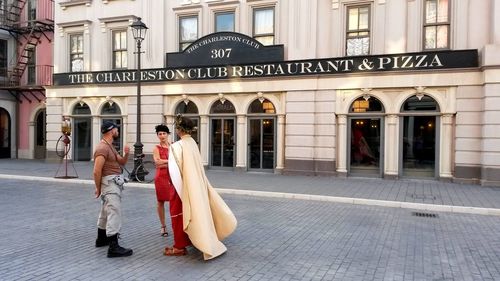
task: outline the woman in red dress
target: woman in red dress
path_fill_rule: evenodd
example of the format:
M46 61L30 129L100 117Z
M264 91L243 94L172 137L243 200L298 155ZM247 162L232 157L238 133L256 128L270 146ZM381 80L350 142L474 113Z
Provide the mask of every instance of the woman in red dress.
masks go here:
M170 132L166 125L160 124L155 127L156 132L160 143L154 147L153 152L153 158L156 165L156 173L154 178L157 201L157 210L159 218L161 225L161 235L165 236L169 235L166 229L165 218L165 209L164 205L165 201L169 201L170 194L170 190L172 187L172 185L168 169L168 159L169 141L168 139Z

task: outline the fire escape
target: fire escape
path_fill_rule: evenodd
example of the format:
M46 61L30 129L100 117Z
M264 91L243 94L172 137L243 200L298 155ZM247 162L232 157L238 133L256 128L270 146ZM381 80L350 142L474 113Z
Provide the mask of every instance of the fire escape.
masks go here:
M6 30L14 39L16 43L16 48L7 67L3 66L0 70L0 88L7 91L21 103L26 100L30 103L35 100L42 102L45 98L45 86L52 84L52 76L53 68L52 61L44 65L37 64L36 59L36 48L44 39L49 43L53 40L54 24L54 0L15 0L13 1L1 1L0 12L0 29ZM39 52L39 56L43 56L43 53Z

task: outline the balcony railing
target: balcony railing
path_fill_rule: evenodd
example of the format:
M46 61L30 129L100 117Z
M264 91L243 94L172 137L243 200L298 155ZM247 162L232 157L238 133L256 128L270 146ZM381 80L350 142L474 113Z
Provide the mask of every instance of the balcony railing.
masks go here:
M54 1L52 0L38 0L36 6L36 15L32 15L28 17L29 20L33 20L45 22L53 22L54 20ZM34 18L32 17L35 16Z
M34 66L28 66L25 74L23 78L24 78L21 82L21 86L25 81L26 85L34 86L32 85L41 86L45 86L52 85L53 66L51 65L36 65Z
M4 87L13 87L36 86L47 86L52 85L53 65L35 65L33 66L28 66L21 80L17 82L10 74L10 69L8 72L6 68L0 68L0 80Z
M23 10L20 11L19 8L14 7L16 3L12 3L0 5L0 25L4 28L15 30L24 28L27 26L31 26L35 24L49 24L53 25L54 19L54 0L39 0L34 2L36 6L32 7L28 4L24 5Z

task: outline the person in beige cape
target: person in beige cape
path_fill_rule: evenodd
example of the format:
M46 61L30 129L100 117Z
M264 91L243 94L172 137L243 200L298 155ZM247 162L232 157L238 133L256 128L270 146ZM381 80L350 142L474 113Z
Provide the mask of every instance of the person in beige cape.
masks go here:
M176 118L176 132L180 140L172 144L169 153L169 163L168 167L173 184L182 201L183 221L183 225L184 231L188 234L193 246L202 252L205 260L213 259L227 251L226 247L221 241L230 235L236 229L237 221L231 210L211 185L206 176L198 146L189 133L196 129L193 122L188 118L178 115Z

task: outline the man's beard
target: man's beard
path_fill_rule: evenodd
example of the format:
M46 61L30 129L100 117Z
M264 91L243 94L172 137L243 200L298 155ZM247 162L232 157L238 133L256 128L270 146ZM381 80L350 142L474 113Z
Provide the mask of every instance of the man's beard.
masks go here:
M119 135L118 134L114 134L113 136L113 140L117 140L119 137Z

